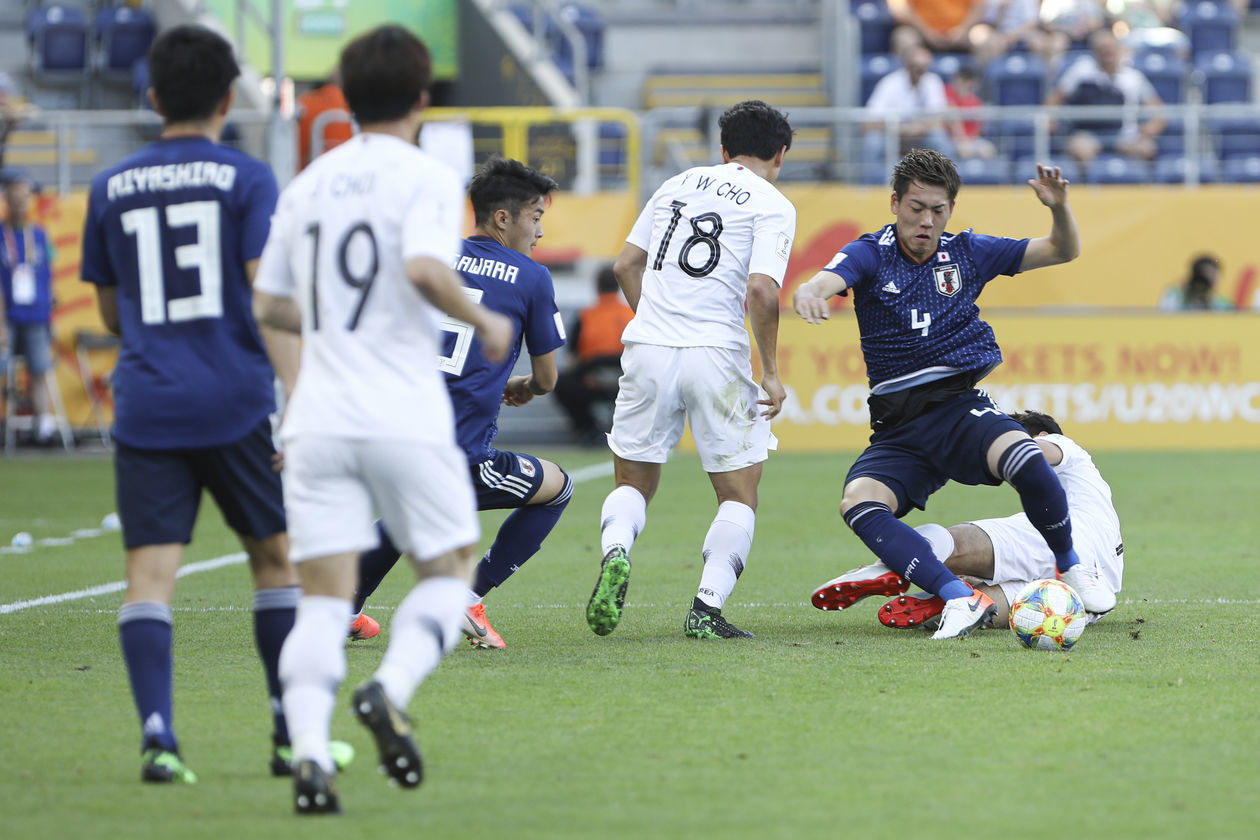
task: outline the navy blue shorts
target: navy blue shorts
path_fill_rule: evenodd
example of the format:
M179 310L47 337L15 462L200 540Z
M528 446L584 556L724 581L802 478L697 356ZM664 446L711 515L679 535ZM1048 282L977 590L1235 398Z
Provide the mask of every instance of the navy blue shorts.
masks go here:
M923 509L929 496L950 480L969 485L999 485L1002 480L988 473L987 450L999 436L1010 431L1024 431L1022 426L999 409L982 389L972 389L893 429L872 434L870 444L850 469L845 484L859 477L869 477L879 480L894 491L898 502L897 516L903 516L912 507Z
M470 464L472 482L477 498L478 510L513 509L526 506L539 490L543 481L543 469L540 460L528 454L491 450L486 459L478 463Z
M190 542L203 490L209 490L229 527L239 534L261 540L286 530L281 477L272 468L273 445L270 420L264 420L251 432L229 445L201 449L147 450L116 443L115 464L117 502L125 546L129 549L143 546Z

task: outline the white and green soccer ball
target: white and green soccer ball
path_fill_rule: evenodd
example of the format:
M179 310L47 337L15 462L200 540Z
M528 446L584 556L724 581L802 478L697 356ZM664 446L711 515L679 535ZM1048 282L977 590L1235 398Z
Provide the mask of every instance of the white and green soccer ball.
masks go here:
M1088 623L1088 617L1082 602L1076 592L1060 581L1052 579L1033 581L1018 593L1010 608L1010 626L1018 640L1027 648L1045 650L1069 650L1079 639Z

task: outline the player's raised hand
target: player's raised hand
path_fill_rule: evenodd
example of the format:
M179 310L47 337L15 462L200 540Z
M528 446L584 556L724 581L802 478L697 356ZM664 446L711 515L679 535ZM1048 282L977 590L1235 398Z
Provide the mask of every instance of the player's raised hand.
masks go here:
M785 389L777 375L767 374L762 377L761 386L767 395L768 399L757 400L757 405L767 406L766 410L762 411L762 416L768 419L772 419L779 414L786 396Z
M1037 178L1026 181L1044 205L1052 208L1066 204L1069 181L1062 176L1062 171L1060 167L1037 164Z
M481 341L483 355L491 362L497 362L505 359L515 335L514 328L510 319L505 316L485 308L476 330L477 338Z

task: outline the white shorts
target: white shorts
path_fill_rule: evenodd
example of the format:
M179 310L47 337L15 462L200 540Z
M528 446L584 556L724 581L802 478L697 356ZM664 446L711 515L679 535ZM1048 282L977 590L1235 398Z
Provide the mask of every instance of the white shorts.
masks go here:
M608 442L611 450L623 459L651 463L665 463L671 449L679 442L688 419L705 472L714 473L730 472L766 461L770 449L777 449L777 441L770 430L770 422L761 415L759 386L753 381L750 361L742 351L715 347L676 347L629 343L622 356L623 369Z
M1028 582L1055 577L1056 567L1054 556L1044 538L1022 512L1008 517L980 520L972 522L989 536L994 553L994 578L987 583L1000 586L1010 604ZM1073 513L1073 542L1078 555L1087 572L1097 577L1115 594L1122 588L1123 556L1119 535L1108 533L1109 529L1091 527L1089 521Z
M466 456L456 445L412 441L371 441L329 437L302 436L285 443L283 484L292 562L345 553L357 553L379 545L374 523L378 514L391 538L402 551L422 561L436 558L457 548L478 542L479 525Z

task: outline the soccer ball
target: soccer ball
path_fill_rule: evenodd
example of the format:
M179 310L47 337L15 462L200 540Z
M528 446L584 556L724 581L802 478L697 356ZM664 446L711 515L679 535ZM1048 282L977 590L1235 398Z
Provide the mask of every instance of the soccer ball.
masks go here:
M1019 592L1010 608L1010 627L1019 641L1028 648L1044 650L1069 650L1081 636L1088 622L1088 617L1079 596L1067 585L1058 580L1047 579L1032 582Z

